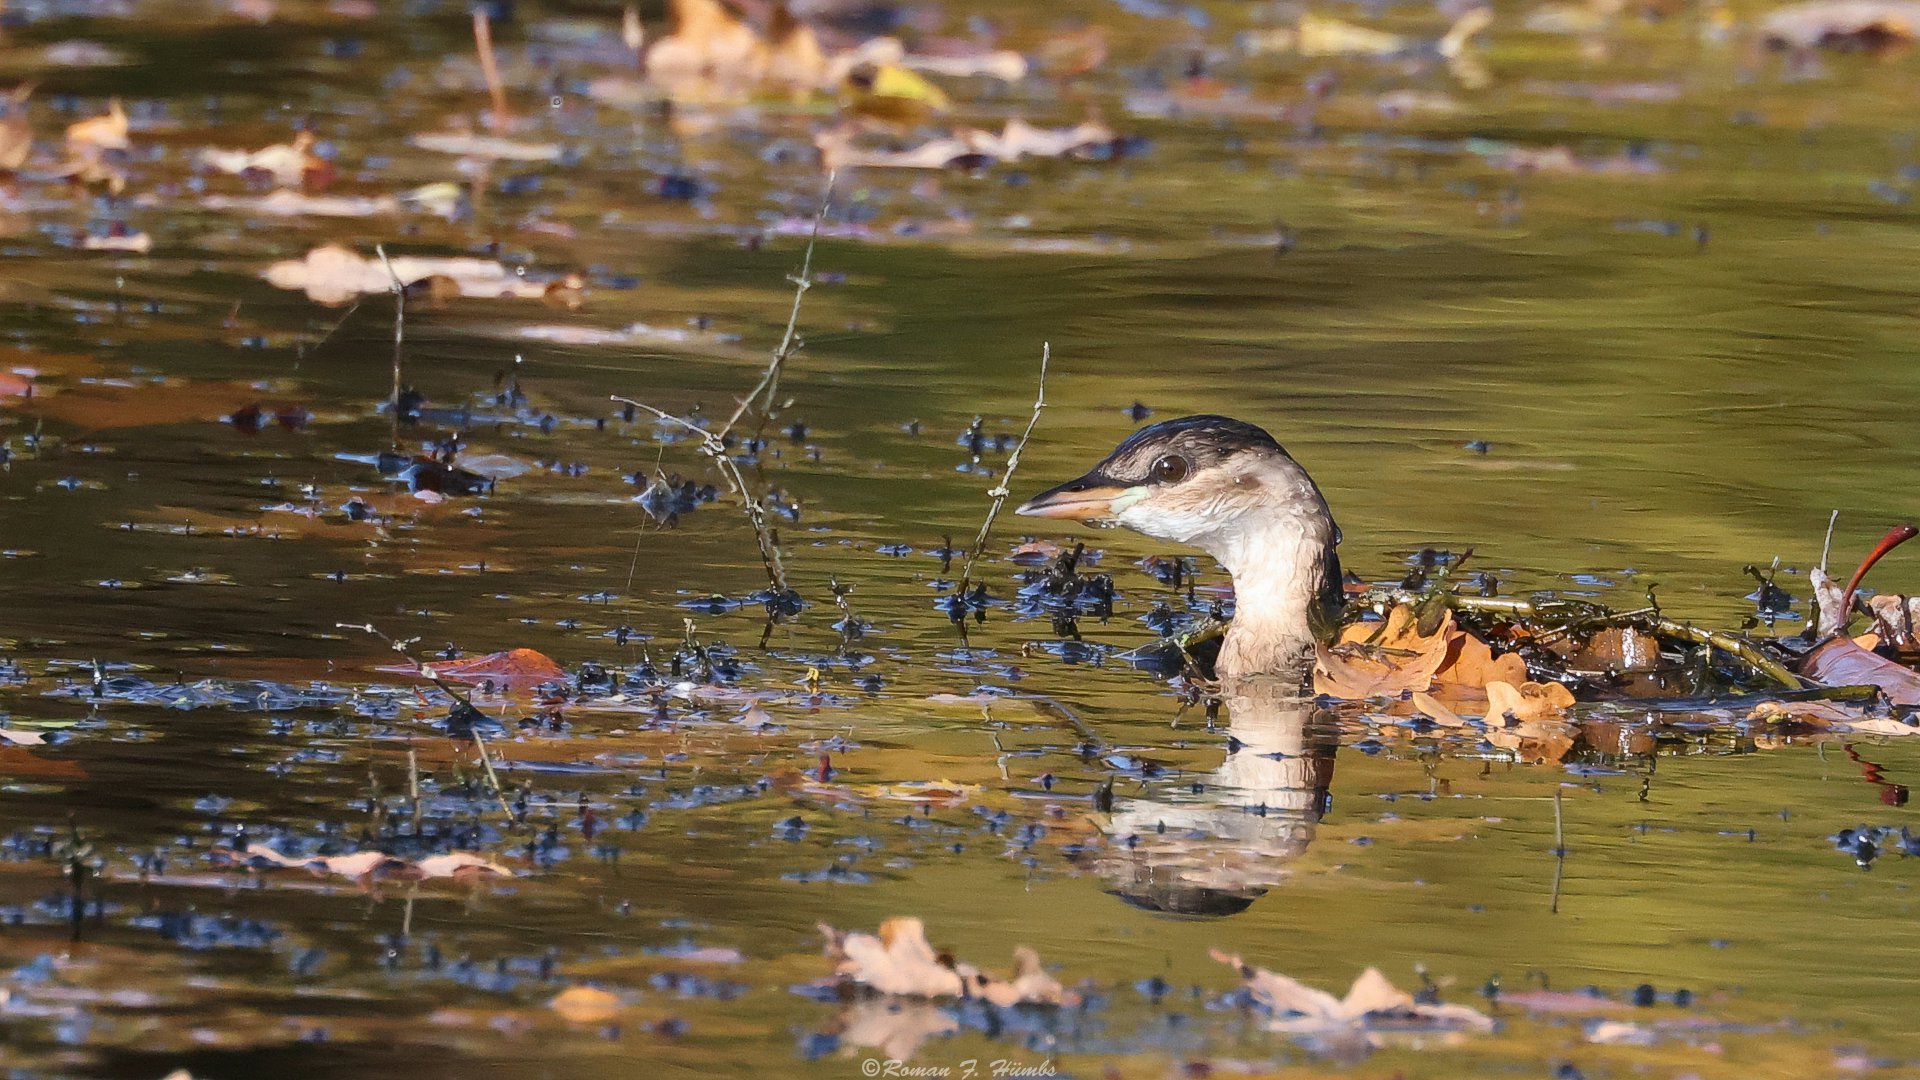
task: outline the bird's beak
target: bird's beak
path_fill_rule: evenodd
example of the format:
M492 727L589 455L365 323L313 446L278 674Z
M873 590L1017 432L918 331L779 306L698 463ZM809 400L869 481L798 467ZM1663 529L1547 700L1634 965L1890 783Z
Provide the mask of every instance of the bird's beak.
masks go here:
M1047 490L1021 504L1016 511L1020 515L1066 520L1097 522L1114 518L1130 501L1133 490L1094 473L1089 474Z

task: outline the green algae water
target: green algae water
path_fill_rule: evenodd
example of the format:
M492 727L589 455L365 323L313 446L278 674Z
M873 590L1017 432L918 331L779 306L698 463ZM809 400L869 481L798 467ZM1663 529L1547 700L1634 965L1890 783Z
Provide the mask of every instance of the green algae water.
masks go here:
M779 343L824 178L811 143L834 104L659 109L617 102L595 80L634 78L614 4L525 4L496 31L524 142L553 144L551 158L462 162L409 142L485 109L464 6L277 4L270 15L206 4L46 4L9 9L6 64L33 92L34 157L0 194L0 423L8 458L0 482L0 727L44 739L0 749L0 1062L13 1076L382 1076L881 1075L889 1066L1114 1075L1805 1077L1920 1074L1912 1017L1915 739L1774 736L1745 722L1753 702L1583 705L1562 749L1528 761L1475 729L1427 729L1393 712L1248 698L1208 711L1123 656L1224 595L1225 575L1201 557L1193 589L1165 581L1165 546L1003 517L975 573L991 603L961 634L941 606L1033 401L1042 342L1052 349L1046 408L1012 485L1016 498L1078 474L1145 419L1222 411L1265 426L1315 475L1344 530L1343 562L1367 580L1399 581L1427 548L1464 552L1510 596L1546 591L1733 628L1756 615L1747 565L1773 566L1801 625L1831 511L1838 567L1915 511L1913 221L1915 57L1761 50L1751 9L1627 10L1562 35L1525 7L1498 5L1473 86L1431 53L1450 16L1413 4L1319 10L1415 42L1392 58L1259 52L1248 41L1298 12L1218 3L952 4L872 15L926 51L987 36L1036 56L1085 24L1107 28L1108 56L1083 76L945 80L957 125L1106 123L1124 146L963 171L847 170L836 179L775 420L734 452L770 511L802 612L763 637L765 572L737 499L695 441L612 394L721 426ZM1023 944L1086 1000L1070 1009L872 1001L827 990L820 924L863 931L905 914L963 961L1005 972ZM1265 1030L1213 948L1338 994L1366 967L1495 1017L1493 1035L1400 1034L1356 1055ZM483 258L538 291L577 273L584 300L415 296L406 310L403 378L417 419L393 438L392 297L323 304L262 274L330 243L367 255ZM475 686L497 798L469 741L447 738L448 700L359 624L372 624L428 662L526 647L567 669L567 689ZM311 129L349 216L269 213L270 184L209 173L200 150L278 143ZM132 119L123 193L78 190L58 176L62 130L117 95ZM1112 614L1060 626L1031 598L1053 548L1086 542L1082 571L1113 576ZM356 876L265 864L278 856L479 854L512 876ZM399 474L435 446L483 477L474 493ZM586 984L618 1004L581 1020L548 1003ZM1883 591L1920 589L1920 569L1899 552L1874 574ZM450 182L448 213L378 199ZM819 18L844 43L878 31L843 10ZM112 52L91 66L47 49L79 40ZM150 251L87 250L86 239L130 234Z

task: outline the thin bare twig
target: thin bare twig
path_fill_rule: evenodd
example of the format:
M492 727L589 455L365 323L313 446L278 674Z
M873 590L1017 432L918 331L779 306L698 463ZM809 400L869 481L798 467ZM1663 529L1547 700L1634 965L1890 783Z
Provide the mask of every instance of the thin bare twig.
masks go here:
M1045 403L1045 382L1050 360L1050 343L1043 343L1037 394L1028 425L1011 453L999 484L987 492L992 500L987 514L978 532L974 543L963 565L956 596L963 599L971 583L973 569L988 540L991 529L1010 491L1010 482L1017 468L1022 453L1036 427Z
M611 400L642 409L662 420L682 427L700 439L702 452L715 461L731 489L742 499L746 516L754 530L765 570L774 593L772 610L777 610L792 593L786 577L783 560L771 532L764 506L748 489L745 480L719 436L691 422L663 411L651 405L615 394Z
M1806 684L1782 664L1763 653L1755 643L1740 635L1710 630L1659 615L1653 608L1614 613L1600 606L1574 602L1558 605L1540 604L1524 599L1500 597L1487 598L1456 593L1443 593L1443 602L1454 610L1509 615L1524 618L1548 618L1556 607L1563 611L1580 611L1578 620L1583 627L1631 626L1656 635L1677 638L1718 649L1739 659L1752 669L1788 690L1800 690ZM1400 603L1416 604L1425 598L1424 594L1398 589L1387 591L1387 596Z
M724 440L757 400L764 396L765 401L760 410L761 432L774 410L779 380L786 362L798 348L797 322L804 296L813 284L811 265L820 229L829 211L836 173L829 172L820 207L815 216L799 274L788 278L796 287L788 321L781 341L774 351L769 365L758 383L738 404L735 411L717 433L717 437Z
M395 302L394 352L392 366L392 381L391 396L389 404L392 424L392 449L397 453L400 448L402 376L404 337L405 287L399 278L382 245L376 244L376 251L388 273Z
M327 331L321 338L309 345L300 345L297 350L297 359L303 360L326 344L344 325L357 311L362 301L356 300L347 310Z
M474 8L472 14L474 35L480 64L491 98L492 107L489 125L495 130L504 130L509 126L511 118L503 84L494 53L489 15L484 6L480 5Z

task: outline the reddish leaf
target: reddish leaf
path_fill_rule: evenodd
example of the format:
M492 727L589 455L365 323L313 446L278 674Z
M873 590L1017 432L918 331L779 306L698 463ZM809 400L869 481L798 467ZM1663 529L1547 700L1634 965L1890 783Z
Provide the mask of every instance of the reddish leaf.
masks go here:
M528 686L563 680L566 676L564 669L554 660L535 650L520 648L482 656L429 664L434 673L445 679L469 682L491 681L511 686Z
M1870 652L1846 637L1835 637L1809 652L1800 662L1799 673L1827 686L1875 685L1895 704L1920 707L1920 673Z

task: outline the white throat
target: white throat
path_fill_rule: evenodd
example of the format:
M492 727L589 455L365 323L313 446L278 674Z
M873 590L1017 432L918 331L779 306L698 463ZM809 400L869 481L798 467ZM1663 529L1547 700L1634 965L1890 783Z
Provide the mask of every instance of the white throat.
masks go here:
M1314 611L1320 603L1331 539L1324 516L1316 522L1287 514L1259 530L1227 535L1218 550L1209 549L1231 574L1235 593L1235 615L1226 634L1215 671L1222 678L1299 670L1306 662L1314 642Z

